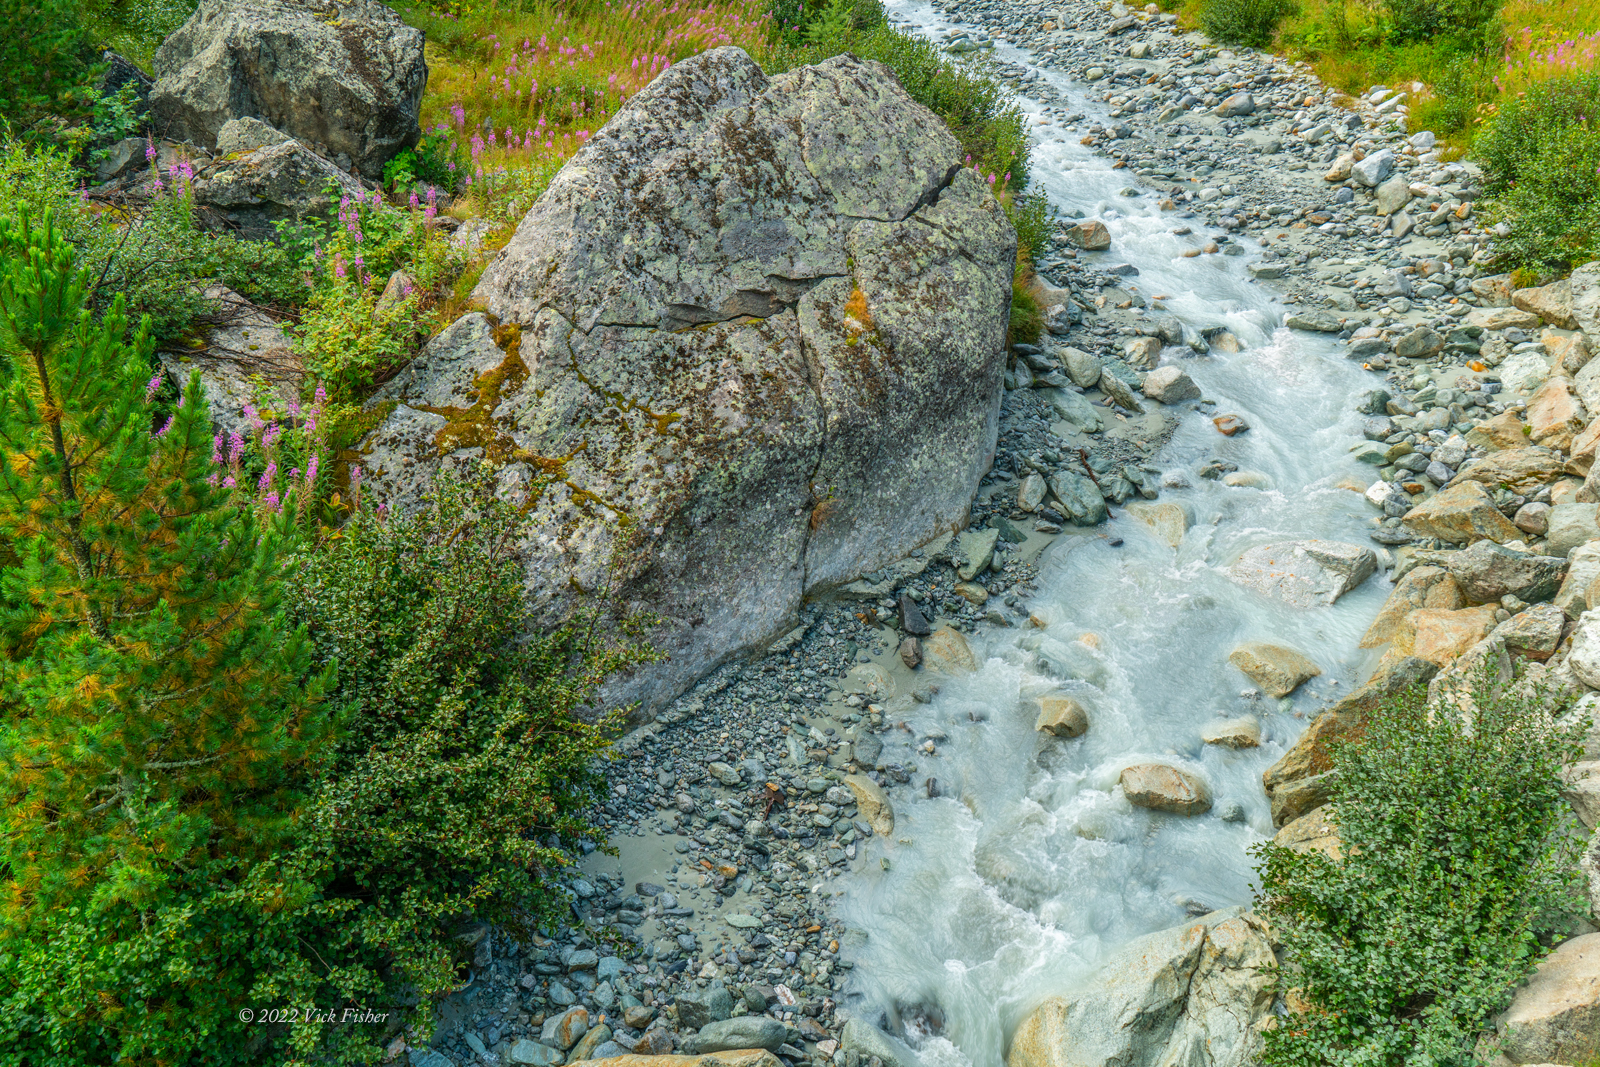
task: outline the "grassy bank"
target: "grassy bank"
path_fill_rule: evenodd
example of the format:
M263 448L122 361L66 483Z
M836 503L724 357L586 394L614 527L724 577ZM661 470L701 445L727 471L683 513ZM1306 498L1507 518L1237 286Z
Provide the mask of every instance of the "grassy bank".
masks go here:
M1505 225L1501 264L1536 278L1552 277L1600 253L1600 164L1595 132L1600 113L1589 103L1600 96L1594 77L1600 54L1600 6L1588 0L1162 0L1167 9L1178 11L1180 28L1203 30L1222 42L1268 48L1308 64L1331 88L1355 97L1381 86L1405 92L1409 129L1433 131L1440 139L1442 158L1474 157L1485 164L1486 216ZM1488 147L1515 141L1520 156Z

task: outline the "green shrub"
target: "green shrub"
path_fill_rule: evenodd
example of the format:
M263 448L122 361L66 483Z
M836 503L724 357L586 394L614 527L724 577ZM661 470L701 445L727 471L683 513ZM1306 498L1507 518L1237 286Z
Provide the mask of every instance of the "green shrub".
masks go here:
M460 176L467 173L466 154L447 131L435 129L423 134L417 145L401 152L384 165L384 184L395 192L424 194L429 187L450 195L456 191Z
M1053 228L1053 210L1047 197L1041 192L1015 195L1008 202L1002 201L1007 215L1017 232L1019 257L1032 256L1046 248Z
M1490 220L1504 223L1511 232L1497 243L1497 249L1513 266L1534 269L1572 265L1600 255L1600 131L1600 75L1588 73L1561 76L1532 86L1524 96L1508 100L1476 140L1473 151L1484 167L1485 211Z
M1037 343L1043 328L1043 317L1037 301L1029 291L1022 277L1023 272L1020 265L1012 284L1012 296L1008 324L1008 343Z
M321 553L307 559L292 594L297 616L305 621L323 655L343 665L332 701L342 733L303 822L302 846L282 865L286 882L323 887L292 919L295 929L334 967L331 973L302 951L292 966L259 978L266 1002L395 1004L408 994L426 999L459 984L457 930L468 916L509 926L526 940L531 925L557 922L568 903L549 880L581 842L603 839L581 814L598 796L606 723L587 725L578 714L605 673L642 660L640 650L604 645L583 619L549 636L526 639L520 511L495 495L488 468L465 480L442 476L425 508L413 518L385 517L364 508ZM335 1027L305 1026L295 1032L301 1049L352 1040Z
M1448 38L1474 48L1497 39L1496 26L1501 0L1385 0L1395 39L1402 42L1423 42L1441 38Z
M198 225L183 176L164 175L165 189L146 204L115 211L101 210L78 196L79 180L65 151L50 147L34 147L13 139L0 141L0 174L15 204L39 217L46 209L52 211L63 237L78 248L77 259L92 279L88 296L91 309L102 315L120 295L130 316L150 317L153 340L160 346L184 340L199 320L216 309L202 293L206 282L217 281L261 304L286 305L303 301L306 288L293 260L278 246L210 232Z
M1558 725L1547 693L1522 685L1504 687L1492 674L1478 674L1471 687L1472 719L1447 704L1430 708L1421 688L1393 698L1368 714L1363 739L1335 749L1335 816L1344 857L1337 861L1319 852L1297 853L1270 843L1259 845L1260 905L1280 936L1287 957L1278 990L1305 1005L1267 1032L1264 1064L1300 1067L1335 1065L1472 1064L1480 1031L1544 952L1537 936L1540 917L1572 908L1576 837L1567 830L1573 818L1560 793L1562 767L1579 757L1585 723Z
M1208 0L1200 14L1200 24L1208 35L1219 42L1264 48L1271 42L1279 21L1297 10L1291 0Z
M1009 176L1008 187L1020 190L1026 183L1028 144L1020 110L1003 83L987 68L987 59L958 59L942 52L934 42L889 27L877 0L832 0L788 32L780 33L763 62L770 72L817 62L844 52L883 63L890 68L909 95L941 118L960 143L967 165L997 177Z

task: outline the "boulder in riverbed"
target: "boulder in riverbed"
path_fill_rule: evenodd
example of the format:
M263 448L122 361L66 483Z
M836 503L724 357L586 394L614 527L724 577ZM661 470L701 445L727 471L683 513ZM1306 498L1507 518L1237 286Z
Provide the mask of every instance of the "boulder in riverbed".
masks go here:
M1448 565L1450 574L1463 594L1473 601L1484 603L1498 601L1508 593L1531 604L1547 600L1557 592L1567 567L1565 561L1555 556L1541 556L1504 547L1489 540L1482 540L1451 556Z
M1015 1031L1006 1067L1085 1067L1108 1064L1144 1065L1181 1064L1190 1067L1243 1067L1252 1060L1264 1024L1270 1017L1275 959L1265 924L1249 912L1234 907L1140 939L1120 951L1077 989L1044 1001Z
M1186 816L1198 815L1210 810L1212 803L1211 791L1203 779L1196 775L1167 764L1149 763L1127 767L1121 773L1119 781L1128 800L1136 806Z
M1229 661L1272 697L1287 697L1304 682L1322 673L1319 667L1297 651L1282 646L1253 642L1236 647L1229 656Z
M1052 694L1038 698L1038 713L1035 725L1037 731L1059 737L1070 738L1079 736L1087 730L1090 724L1087 711L1078 700L1063 694Z
M1229 570L1229 577L1237 583L1297 607L1308 607L1331 604L1369 577L1376 570L1376 557L1370 549L1345 543L1319 540L1306 540L1257 546L1244 552Z
M605 699L659 707L718 664L791 629L803 596L837 588L965 525L969 506L995 446L1016 234L942 122L907 95L886 67L844 55L768 78L739 48L717 48L675 64L629 101L561 170L473 293L485 310L469 330L499 353L448 365L424 354L428 374L411 374L379 399L397 405L366 443L370 487L402 510L413 505L436 468L491 462L507 495L528 494L527 582L533 626L557 624L602 598L662 619L648 638L666 657L610 684ZM421 398L437 390L462 396L444 408ZM937 660L937 634L923 648L930 666Z
M1454 543L1471 543L1485 538L1500 543L1518 539L1521 535L1514 525L1497 509L1481 483L1472 480L1461 481L1455 483L1408 511L1402 521L1413 533Z

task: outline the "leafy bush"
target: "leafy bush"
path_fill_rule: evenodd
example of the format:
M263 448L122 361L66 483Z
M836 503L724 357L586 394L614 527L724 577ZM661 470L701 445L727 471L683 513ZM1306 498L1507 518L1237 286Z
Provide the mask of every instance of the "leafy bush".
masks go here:
M1454 39L1472 48L1497 39L1496 27L1500 0L1385 0L1392 23L1394 38L1402 42L1427 41L1441 37Z
M121 296L98 323L87 308L92 279L47 215L37 228L24 216L0 222L0 352L8 357L0 374L0 538L16 559L0 573L0 785L6 820L0 851L0 1063L42 1065L199 1059L218 1063L219 1014L244 991L238 969L210 967L250 925L229 920L252 864L289 846L307 767L330 730L319 699L331 676L313 670L311 645L277 613L277 581L293 532L293 507L262 514L218 481L204 393L194 379L181 406L159 424L150 403L148 319L129 343Z
M1053 224L1053 210L1046 195L1040 193L1018 194L1002 203L1009 218L1017 232L1019 257L1030 256L1045 249L1051 235Z
M1480 1030L1543 953L1535 926L1542 915L1570 907L1576 840L1566 829L1573 818L1561 797L1560 770L1579 756L1585 723L1558 726L1548 693L1481 672L1468 690L1475 711L1469 717L1448 704L1430 708L1420 688L1392 699L1368 714L1364 738L1335 749L1335 809L1343 858L1336 861L1319 852L1297 853L1267 842L1257 847L1262 885L1258 903L1274 924L1288 957L1279 988L1296 1008L1266 1035L1265 1064L1301 1067L1332 1065L1471 1064Z
M424 194L429 187L451 195L457 190L461 177L465 175L465 157L459 146L445 129L435 129L423 134L417 145L400 153L385 164L383 175L385 185L395 192Z
M832 0L790 31L778 35L762 64L771 72L817 62L847 51L863 59L879 61L891 69L909 95L939 116L955 135L966 156L966 164L988 174L1009 176L1009 187L1020 190L1026 183L1028 144L1020 110L1003 83L988 70L985 59L961 60L943 53L934 42L889 27L876 0Z
M427 506L413 518L387 518L363 509L320 554L308 557L292 592L297 617L305 620L322 655L343 665L333 703L342 732L305 819L301 848L282 865L285 880L322 887L290 920L334 967L331 973L302 951L293 965L260 978L267 1002L394 1004L407 994L426 998L459 984L456 933L466 916L510 926L526 939L530 925L555 921L568 903L548 882L580 842L602 839L580 814L598 797L606 723L587 725L578 714L605 673L644 658L640 650L605 646L583 620L546 637L526 639L518 504L496 498L488 469L464 481L442 476ZM339 1029L308 1025L295 1031L298 1049L349 1040Z
M215 310L203 294L204 282L215 280L261 304L289 304L303 299L304 283L290 257L275 244L246 241L204 230L196 220L182 171L163 176L165 190L146 204L113 212L102 210L78 196L79 179L66 152L50 147L32 147L16 140L0 140L0 176L16 204L38 216L50 209L63 238L78 247L77 260L90 274L89 307L102 315L120 295L130 316L150 317L153 341L159 346L181 341L199 320Z
M1563 76L1532 86L1524 96L1507 101L1478 138L1473 150L1484 166L1488 218L1505 223L1510 232L1496 247L1515 267L1562 267L1600 256L1600 75L1589 73Z
M1200 14L1201 26L1209 36L1220 42L1263 48L1269 44L1280 20L1295 12L1295 5L1289 0L1208 0Z

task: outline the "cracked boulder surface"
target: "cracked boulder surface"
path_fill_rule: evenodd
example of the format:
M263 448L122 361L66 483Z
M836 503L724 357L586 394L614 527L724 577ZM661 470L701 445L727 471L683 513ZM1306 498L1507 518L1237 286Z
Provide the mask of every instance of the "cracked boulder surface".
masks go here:
M363 445L369 486L400 508L412 507L439 465L492 461L503 493L529 496L528 596L534 626L555 624L587 605L649 610L661 620L647 638L666 658L612 682L608 702L640 701L645 717L727 659L761 648L792 626L801 601L875 570L960 527L995 448L1016 235L991 193L960 161L956 139L880 65L847 55L769 78L739 48L719 48L670 67L567 163L477 285L473 311L436 337L417 361L379 394L386 418Z
M1186 924L1148 935L1122 949L1074 991L1045 1000L1017 1027L1007 1059L1007 1067L1078 1067L1085 1064L1117 1064L1131 1067L1182 1064L1192 1067L1239 1067L1254 1062L1262 1032L1272 1018L1272 985L1276 961L1265 923L1241 907L1212 912Z
M346 167L352 163L367 179L381 179L384 163L418 140L420 105L427 78L423 32L405 24L394 11L372 0L203 0L188 20L164 41L154 57L157 80L149 96L150 122L158 134L215 149L223 126L231 119L254 117L316 149L317 153Z

